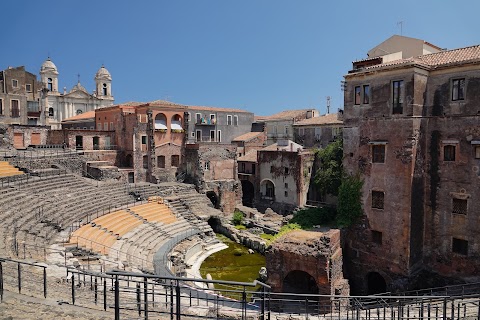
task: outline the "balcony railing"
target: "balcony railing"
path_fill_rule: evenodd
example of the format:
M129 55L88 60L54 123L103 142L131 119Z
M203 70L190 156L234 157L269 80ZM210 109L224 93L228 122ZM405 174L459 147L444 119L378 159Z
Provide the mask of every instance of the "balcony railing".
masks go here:
M196 125L216 125L216 119L202 118L196 120Z

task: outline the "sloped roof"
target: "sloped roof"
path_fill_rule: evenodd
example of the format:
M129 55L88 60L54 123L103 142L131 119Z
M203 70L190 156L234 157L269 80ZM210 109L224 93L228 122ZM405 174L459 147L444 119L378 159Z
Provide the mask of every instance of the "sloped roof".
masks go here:
M237 159L238 162L257 162L257 150L251 150L243 156L242 156L238 158Z
M264 133L262 132L249 132L234 138L232 141L232 142L241 141L248 141Z
M369 70L393 67L412 65L418 65L428 69L435 69L435 68L463 63L480 61L480 45L473 46L456 49L448 50L436 53L428 54L410 58L396 60L376 65L366 67L361 70Z
M321 116L307 119L299 121L295 123L294 122L294 126L300 126L319 125L326 125L339 124L343 124L343 121L339 120L338 117L338 113L334 113L332 114L328 114Z
M286 110L272 115L266 116L255 116L255 120L260 121L276 120L291 119L295 118L306 117L307 110L308 111L315 110L313 109L299 109L297 110Z
M88 111L74 116L63 120L62 123L65 122L76 121L90 119L95 119L95 110L91 110L93 111Z
M286 145L279 145L279 143L278 142L268 146L260 150L261 151L276 151L280 150L285 151L289 151L292 149L293 152L298 152L296 151L300 148L302 150L303 150L303 146L294 142L288 139Z

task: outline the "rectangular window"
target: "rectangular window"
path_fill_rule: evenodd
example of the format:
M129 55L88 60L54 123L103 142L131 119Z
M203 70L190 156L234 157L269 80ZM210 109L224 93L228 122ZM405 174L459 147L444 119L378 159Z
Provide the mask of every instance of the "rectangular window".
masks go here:
M277 126L273 126L273 134L276 135L277 135Z
M445 145L444 148L444 161L455 161L455 158L456 146L452 145Z
M208 161L204 163L204 168L205 170L209 170L210 168L210 164Z
M215 114L210 114L210 124L215 125L216 123L216 118Z
M241 161L240 166L239 172L241 173L245 173L246 171L246 167L244 162L242 162Z
M196 113L196 122L197 124L201 123L201 114L200 113Z
M148 156L146 155L144 156L143 157L143 167L144 169L148 169Z
M3 99L0 99L0 115L3 115Z
M160 168L165 168L165 156L161 155L163 156L158 156L157 159L157 167Z
M15 118L16 117L20 117L20 113L19 100L11 100L11 117Z
M108 122L105 122L104 125L104 130L107 131L108 131Z
M456 238L452 238L452 251L453 253L457 253L463 255L468 255L468 241L461 239Z
M270 173L273 173L274 171L274 166L271 166L270 169Z
M363 104L369 104L370 98L370 96L369 85L364 85L363 88Z
M215 142L215 130L210 130L210 142Z
M288 136L289 132L289 131L288 128L289 130L288 126L285 126L285 135Z
M103 124L99 123L97 125L97 129L99 132L102 128L102 125Z
M372 162L375 163L385 163L385 145L381 144L383 145L372 145Z
M298 130L299 136L304 136L305 134L305 129L303 128L299 128Z
M31 84L27 84L25 85L26 91L27 92L32 92Z
M452 213L466 215L467 213L467 200L465 199L461 199L453 198L452 201Z
M288 191L284 191L284 195L287 199L288 195Z
M288 188L288 183L286 183L284 184L285 188Z
M373 242L380 245L382 244L382 232L377 231L373 230L371 230L372 242Z
M141 143L145 145L147 144L147 136L143 135L142 137L141 135Z
M18 80L14 79L12 79L12 87L14 88L18 88Z
M322 128L315 128L315 139L316 141L320 141L321 139Z
M236 115L234 115L233 120L233 124L234 126L238 126L238 116Z
M393 114L402 114L403 112L403 101L405 93L404 85L404 81L402 80L398 80L400 81L393 81L392 86L393 90L392 95L393 110Z
M217 133L217 141L220 142L221 142L221 130L218 130Z
M360 105L361 101L361 87L359 86L355 86L354 91L354 104L356 105Z
M171 166L174 167L179 167L179 155L172 155L171 158Z
M372 191L372 208L380 209L384 209L384 192L380 191Z
M461 79L456 79L452 80L452 101L463 100L464 100L465 96L465 79L463 78Z
M475 157L476 159L480 159L480 145L476 145L478 146L475 146ZM0 101L0 115L1 113L1 99Z
M288 167L284 167L284 174L287 175L289 174L289 168Z
M232 116L231 115L227 115L227 125L232 125Z
M114 129L114 127L113 122L110 122L110 130L113 131Z

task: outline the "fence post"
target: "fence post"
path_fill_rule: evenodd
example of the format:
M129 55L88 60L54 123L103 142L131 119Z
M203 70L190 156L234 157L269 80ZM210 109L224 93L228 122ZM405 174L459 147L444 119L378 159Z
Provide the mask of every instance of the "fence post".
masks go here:
M97 305L98 297L98 289L97 276L95 276L94 285L94 299L95 305Z
M44 294L44 298L48 297L47 296L47 276L46 267L43 267L43 284Z
M243 287L242 298L242 320L246 320L247 310L246 295L245 286Z
M120 320L120 305L119 298L120 300L119 293L119 284L118 275L116 275L115 278L115 299L114 297L115 303L115 320Z
M180 320L181 316L181 300L180 289L179 280L177 280L176 283L176 319L179 320Z
M3 278L3 265L1 260L0 263L0 302L3 302L4 289Z
M103 303L104 311L108 310L107 309L107 282L105 277L103 281L103 286L104 290L103 291Z
M148 318L148 286L147 279L145 276L144 281L144 319L147 320Z
M140 288L140 284L138 281L136 284L136 298L138 313L139 316L141 316L141 303Z
M260 320L265 320L265 287L262 286L262 290L261 292L262 296L261 305L261 315Z
M17 268L18 284L18 292L21 293L21 267L20 263L17 263Z
M72 280L71 285L72 301L73 306L75 303L75 273L72 272L72 276L71 280Z

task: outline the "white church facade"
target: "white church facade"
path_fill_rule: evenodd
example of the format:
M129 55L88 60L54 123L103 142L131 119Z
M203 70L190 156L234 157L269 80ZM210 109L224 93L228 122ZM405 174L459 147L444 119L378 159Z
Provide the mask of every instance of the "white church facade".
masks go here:
M59 91L58 75L59 75L57 68L53 62L49 58L41 65L40 76L40 80L43 84L44 88L48 89L44 99L45 124L53 129L61 129L61 121L67 118L92 110L113 105L114 101L112 94L112 90L111 86L112 78L108 70L103 66L98 70L95 76L95 81L96 87L92 95L78 82L69 92L64 87L63 92Z

